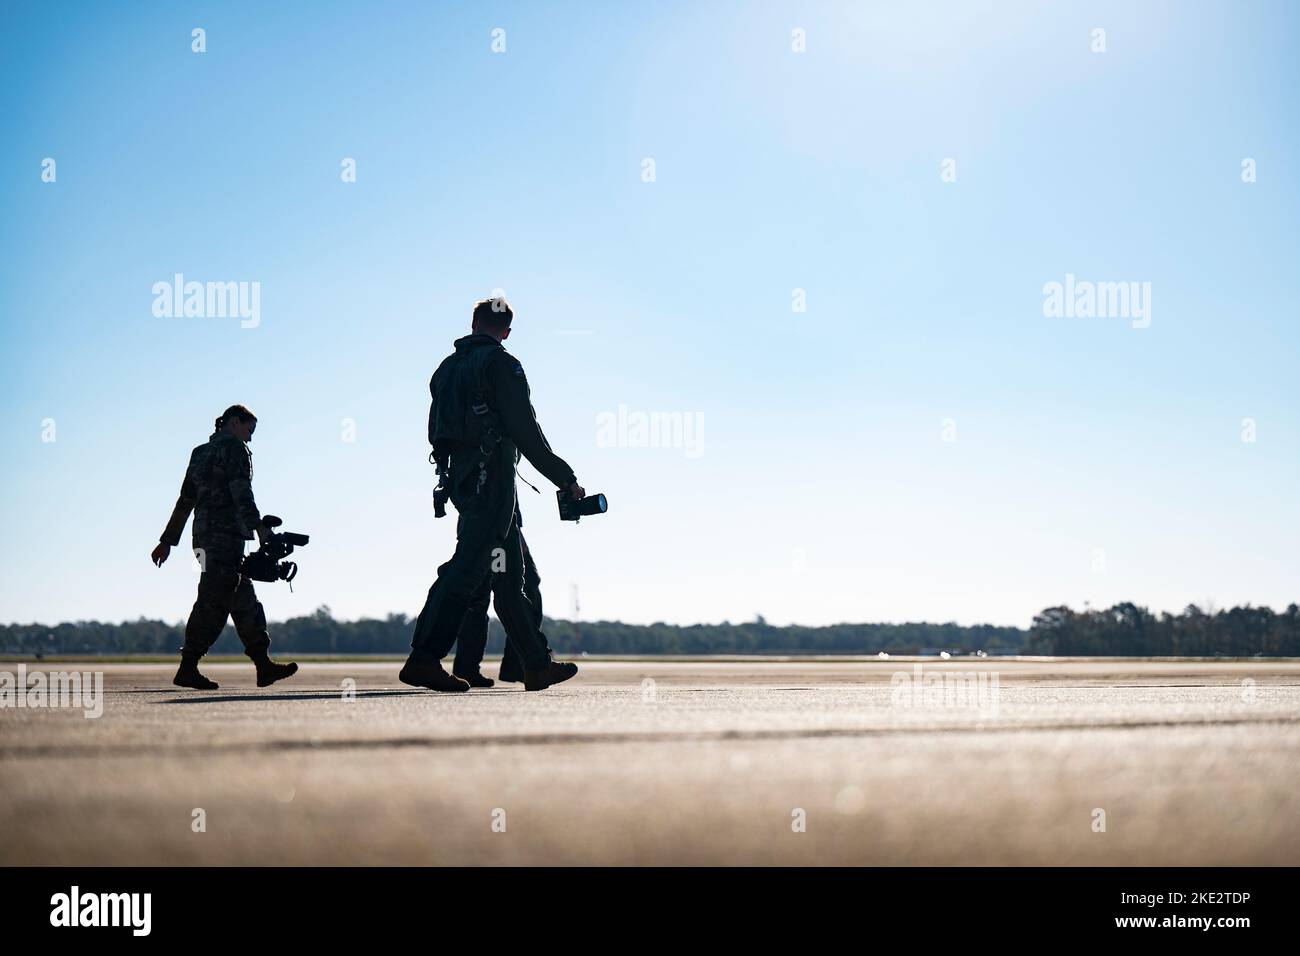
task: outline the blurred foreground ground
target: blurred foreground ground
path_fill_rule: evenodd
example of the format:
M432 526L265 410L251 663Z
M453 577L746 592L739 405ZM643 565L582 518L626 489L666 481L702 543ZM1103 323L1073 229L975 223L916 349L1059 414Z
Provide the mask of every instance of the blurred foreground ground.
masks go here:
M259 691L248 663L209 665L203 669L223 686L212 693L172 688L170 664L28 664L29 670L101 670L105 676L104 716L86 720L79 709L0 709L0 864L120 865L249 864L1054 864L1185 865L1300 864L1300 662L926 660L917 685L914 660L846 662L586 662L578 679L538 694L511 684L455 696L413 690L397 682L398 663L309 663L290 681ZM926 675L967 674L985 674L949 699L925 699ZM192 830L200 808L207 831Z

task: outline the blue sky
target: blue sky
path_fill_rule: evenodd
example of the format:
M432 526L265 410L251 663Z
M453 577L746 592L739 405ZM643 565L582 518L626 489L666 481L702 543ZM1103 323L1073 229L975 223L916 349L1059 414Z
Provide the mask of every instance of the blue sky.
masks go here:
M428 378L480 297L503 289L518 313L510 347L527 368L542 426L589 490L608 493L611 513L576 526L558 523L551 490L520 492L550 614L569 617L576 582L585 619L800 622L946 620L1026 625L1043 606L1132 600L1165 611L1192 603L1284 605L1296 599L1300 412L1297 250L1296 6L1284 3L904 4L7 3L0 14L0 271L0 378L5 392L0 621L185 617L196 578L181 554L159 572L147 563L194 447L226 404L243 401L261 417L253 446L258 503L314 537L294 588L260 588L273 621L328 605L341 618L417 611L455 529L432 518L424 433ZM154 316L152 287L178 273L190 280L259 282L261 319ZM1043 315L1044 283L1079 280L1151 283L1151 322ZM596 422L620 408L686 415L699 429L699 450L602 443ZM206 30L206 53L191 51L193 28ZM356 160L356 183L341 181L343 159Z

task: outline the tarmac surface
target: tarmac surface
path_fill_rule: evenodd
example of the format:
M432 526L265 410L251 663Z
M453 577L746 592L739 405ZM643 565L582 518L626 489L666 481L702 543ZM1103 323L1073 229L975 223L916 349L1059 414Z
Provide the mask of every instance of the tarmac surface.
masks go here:
M584 661L576 679L536 694L512 684L453 696L409 688L397 681L398 662L304 663L298 676L258 690L250 663L204 665L221 689L204 693L171 687L172 664L26 664L28 672L95 670L104 673L103 716L87 719L81 707L0 707L0 865L520 864L1079 865L1300 865L1300 661L893 660Z

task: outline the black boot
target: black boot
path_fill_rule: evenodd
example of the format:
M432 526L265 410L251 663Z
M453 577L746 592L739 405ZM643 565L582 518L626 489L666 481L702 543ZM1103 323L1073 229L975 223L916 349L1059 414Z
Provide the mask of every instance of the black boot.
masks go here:
M458 679L465 681L471 688L488 688L494 686L495 681L483 675L478 669L471 672L460 672L453 670L453 676Z
M289 677L296 673L298 669L296 662L277 662L270 659L265 651L261 654L252 658L256 668L256 682L258 687L266 687L278 681Z
M520 655L507 644L502 657L499 673L499 680L512 683L524 681L524 669ZM548 658L552 656L552 651L548 643L545 648Z
M183 654L180 665L172 683L177 686L201 690L213 690L218 689L219 685L206 677L199 672L197 665L198 658Z
M448 674L438 662L429 663L419 662L408 659L399 674L399 679L408 685L430 689L437 691L457 693L469 691L469 685L465 680Z
M577 674L578 668L574 663L550 661L544 670L524 670L524 683L526 691L537 691L569 679Z
M516 658L509 656L503 658L499 673L499 681L513 683L524 681L524 673L522 669L518 664Z

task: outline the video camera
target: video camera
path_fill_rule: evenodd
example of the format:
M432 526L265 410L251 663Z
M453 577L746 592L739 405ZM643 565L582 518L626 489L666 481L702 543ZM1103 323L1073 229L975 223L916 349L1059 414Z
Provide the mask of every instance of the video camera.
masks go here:
M305 534L273 531L258 550L251 553L244 558L241 568L243 574L254 580L270 582L281 580L292 582L298 570L297 563L282 560L294 551L295 546L306 546L309 542L309 536ZM269 514L262 517L263 524L269 529L275 529L283 523L281 518Z
M607 513L607 500L604 494L588 495L580 500L574 499L568 489L562 489L557 492L560 519L564 521L579 521L579 517Z

